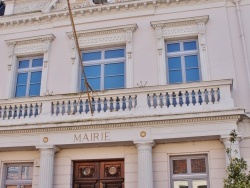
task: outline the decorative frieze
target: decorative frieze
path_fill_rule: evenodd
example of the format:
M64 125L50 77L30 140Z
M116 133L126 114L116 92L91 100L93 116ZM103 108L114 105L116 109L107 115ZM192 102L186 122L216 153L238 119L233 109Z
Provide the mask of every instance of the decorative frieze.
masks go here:
M46 2L39 0L40 1L30 4L31 3L19 4L13 5L12 10L9 10L12 5L8 5L5 12L9 15L13 14L13 12L18 15L14 15L10 17L5 17L1 18L0 24L0 28L3 27L11 27L18 26L24 23L29 24L37 23L42 22L49 22L55 19L68 19L69 14L68 13L68 9L66 0L55 0L51 1L51 2L47 0ZM112 10L122 11L132 9L137 9L142 8L142 9L151 5L153 7L158 6L162 4L167 4L167 5L175 3L179 3L181 1L188 1L186 0L174 1L166 0L168 1L152 0L141 1L139 0L114 0L102 5L97 5L93 4L92 0L84 0L82 1L77 1L72 3L71 7L73 16L83 16L86 14L92 14L96 12L100 14L108 12ZM21 13L25 13L30 11L30 14L25 14L19 15ZM7 4L10 1L5 0ZM41 10L41 12L37 11Z
M40 11L47 5L49 1L43 0L39 0L41 1L36 1L24 3L15 4L13 13L15 14L26 13L31 12Z

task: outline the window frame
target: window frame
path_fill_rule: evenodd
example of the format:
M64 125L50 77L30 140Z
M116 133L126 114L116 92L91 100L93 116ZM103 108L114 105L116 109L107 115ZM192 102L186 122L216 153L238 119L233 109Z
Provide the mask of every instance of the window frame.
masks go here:
M26 163L8 163L4 165L4 187L6 187L8 185L13 185L17 187L17 188L21 188L22 185L31 185L31 187L33 182L34 168L34 164L32 163L26 162L28 163L24 162ZM9 167L16 167L18 166L19 168L18 175L20 179L16 180L7 180L7 174L8 176L7 169ZM24 167L25 166L32 167L32 177L31 179L23 180L21 179L21 175L22 167Z
M42 66L36 67L32 67L32 61L35 59L42 59L43 62L43 56L35 56L33 57L28 57L18 58L17 61L17 69L16 73L14 94L14 98L18 98L35 97L40 96L41 91L42 77L42 73L41 75L40 90L39 95L35 96L30 96L29 94L30 88L31 72L43 72L43 63L42 61ZM17 81L19 72L20 73L28 73L27 84L25 96L19 97L16 96L17 86ZM29 68L19 69L19 62L24 60L28 60L29 62Z
M191 82L201 82L202 80L201 68L200 61L199 44L197 39L193 38L194 39L183 39L179 40L165 41L165 57L166 61L167 83L171 85L172 84L193 83ZM199 80L197 81L186 81L186 70L187 70L185 66L185 56L189 56L187 55L197 55L198 62ZM170 57L180 57L181 59L181 68L182 78L182 82L178 83L170 83L169 72L170 72L168 68L168 58ZM196 50L192 50L184 51L184 42L190 42L195 40L197 49ZM175 43L179 43L180 45L180 51L176 52L170 52L170 54L167 50L167 45L169 44L173 44Z
M121 89L126 88L126 75L127 77L126 70L126 46L121 45L123 46L111 47L103 48L99 48L88 50L83 50L81 51L81 55L83 56L84 53L95 52L101 52L101 59L99 60L86 61L84 62L82 57L82 59L82 63L84 67L99 65L101 66L100 81L100 90L97 91L110 90ZM124 87L122 88L115 88L105 89L105 81L104 83L105 76L104 69L105 65L110 64L114 64L117 63L123 63L124 65L124 75L123 73L124 79ZM105 51L113 50L117 50L119 49L123 49L124 51L124 56L121 58L113 58L105 59ZM80 88L81 92L83 90L82 81L83 80L82 75L82 71L80 71Z
M195 180L206 180L207 182L207 188L210 188L209 175L208 156L205 154L199 154L195 155L195 154L193 155L188 155L174 156L170 156L170 182L171 188L174 188L174 181L178 180L181 181L187 181L188 183L188 188L192 188L192 181ZM207 173L191 173L191 159L202 159L200 158L205 158L206 172ZM173 161L176 160L185 160L183 159L187 160L187 173L185 174L180 174L174 175L173 172Z

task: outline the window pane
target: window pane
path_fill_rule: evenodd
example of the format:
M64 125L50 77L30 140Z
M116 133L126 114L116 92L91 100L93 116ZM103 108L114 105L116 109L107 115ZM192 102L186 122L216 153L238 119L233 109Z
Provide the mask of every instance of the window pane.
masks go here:
M19 61L19 67L17 68L21 69L24 68L28 68L29 66L29 60L22 60L24 61Z
M43 64L43 58L38 58L40 59L33 59L32 63L32 67L41 67Z
M32 179L33 173L33 167L31 166L23 166L22 169L21 174L21 178L27 180Z
M104 83L104 89L111 89L120 88L124 88L124 76L115 76L111 77L105 77L104 81L105 85Z
M38 84L31 84L30 87L29 96L39 96L40 94L40 83Z
M173 174L186 174L187 172L187 160L173 160Z
M180 51L180 43L175 43L171 44L167 44L167 50L168 54L170 52L175 52Z
M100 77L101 71L101 66L99 65L95 65L97 66L86 66L84 67L85 73L87 78ZM83 79L83 74L82 77Z
M181 57L170 57L172 58L168 58L168 66L169 70L172 70L181 69Z
M17 85L26 85L27 81L28 73L19 73L17 77Z
M26 95L26 85L22 85L24 86L17 86L16 88L16 92L15 96L18 97L25 97Z
M180 180L178 181L174 181L174 188L188 188L188 181L184 181Z
M100 90L100 78L88 78L88 82L92 89L95 90ZM82 79L81 82L81 87L82 85L81 89L84 91L86 91L86 88L84 83L84 79Z
M123 76L124 72L124 63L115 63L111 64L106 64L105 67L105 76L111 75L115 75L122 74Z
M203 159L191 159L191 172L194 173L206 173L206 167L205 158L201 158Z
M198 67L198 59L197 55L192 55L190 56L185 56L185 67L187 68L196 67L194 68Z
M197 41L191 41L189 42L184 42L184 48L185 52L187 50L196 50L197 49L196 42Z
M83 53L82 59L84 60L82 61L90 61L97 60L101 59L101 51L97 51L99 52L95 52Z
M111 50L105 51L105 59L114 58L124 57L124 49L118 49L116 50Z
M20 178L18 177L19 167L17 166L13 167L15 166L11 167L7 167L7 179L10 180L17 180Z
M205 180L193 180L192 184L192 188L207 188L207 181Z
M41 82L41 78L42 72L40 71L38 72L32 72L31 74L31 78L30 83L40 83Z
M182 83L182 72L180 71L170 71L169 74L169 82L170 84L177 83Z
M190 69L186 70L186 81L189 82L199 81L200 79L199 73L199 69Z

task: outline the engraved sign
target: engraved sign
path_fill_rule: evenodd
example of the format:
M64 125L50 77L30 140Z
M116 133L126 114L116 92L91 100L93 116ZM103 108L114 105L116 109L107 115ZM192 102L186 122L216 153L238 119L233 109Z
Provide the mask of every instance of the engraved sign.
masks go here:
M84 133L74 134L74 143L87 143L94 142L109 141L110 139L110 132L90 132L88 133Z

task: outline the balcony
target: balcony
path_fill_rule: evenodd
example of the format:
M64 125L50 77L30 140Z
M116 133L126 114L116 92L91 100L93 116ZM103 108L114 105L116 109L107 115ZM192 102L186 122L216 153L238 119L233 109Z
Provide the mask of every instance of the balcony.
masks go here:
M144 121L173 118L178 115L178 118L187 118L187 114L196 117L206 116L201 114L212 112L216 112L229 111L235 109L231 93L232 80L220 80L218 81L200 82L194 83L147 87L142 87L127 89L105 91L92 94L92 114L86 93L80 94L68 94L28 98L24 98L4 100L0 100L0 127L2 130L13 125L18 125L22 127L31 125L36 127L61 126L69 126L79 122L82 125L91 125L107 123L119 123L133 121Z

